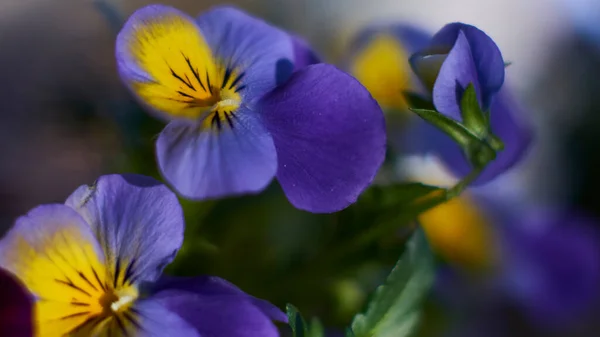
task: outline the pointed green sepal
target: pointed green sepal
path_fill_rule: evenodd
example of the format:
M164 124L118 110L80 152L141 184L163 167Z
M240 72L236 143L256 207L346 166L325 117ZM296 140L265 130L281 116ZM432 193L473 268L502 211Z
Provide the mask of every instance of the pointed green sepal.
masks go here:
M462 120L462 124L473 133L483 140L488 134L490 129L489 120L489 115L483 112L480 107L474 85L471 82L467 87L462 96L460 104Z
M423 230L419 227L413 234L406 247L405 251L383 285L377 288L367 306L366 311L355 316L345 337L407 337L414 333L420 320L423 302L433 283L435 274L434 261L433 256Z
M289 324L292 330L293 337L325 337L323 326L317 318L313 318L309 325L300 313L297 308L290 304L289 303L286 307Z

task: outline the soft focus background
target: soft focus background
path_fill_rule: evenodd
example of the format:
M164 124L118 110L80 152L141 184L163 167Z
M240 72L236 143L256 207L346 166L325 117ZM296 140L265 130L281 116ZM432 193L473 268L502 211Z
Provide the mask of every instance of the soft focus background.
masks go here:
M478 26L497 42L506 60L513 62L507 69L507 81L523 104L536 133L535 143L524 161L481 193L503 198L510 207L540 207L550 211L546 221L574 230L594 247L584 254L564 246L579 245L539 236L539 248L518 250L525 244L495 233L503 232L502 224L486 223L489 238L501 253L504 269L517 270L518 277L497 269L463 267L470 263L443 252L460 250L479 237L474 231L453 232L441 255L438 281L429 299L421 336L600 336L600 302L598 296L600 268L596 218L600 216L600 132L600 2L593 0L452 0L241 0L225 2L239 6L277 25L304 36L329 63L340 64L348 52L348 41L367 24L380 21L403 21L434 32L449 22L460 21ZM0 0L0 12L0 230L0 234L19 216L40 203L61 202L79 185L93 182L101 173L134 172L157 176L152 144L163 125L147 116L133 101L118 78L113 54L118 22L149 1L141 0ZM179 274L213 274L225 277L248 292L270 300L280 306L293 302L307 316L318 315L335 335L349 322L375 286L380 284L403 249L406 232L401 225L397 236L351 250L343 245L364 227L368 218L359 207L339 214L317 216L293 209L275 183L261 195L199 203L184 202L188 226L185 246L169 272ZM207 8L224 2L212 0L166 0L162 1L194 15ZM417 160L410 163L423 182L438 183L441 174L424 168L437 165ZM471 221L466 209L443 216L430 215L430 222L452 219L446 227ZM552 211L563 210L584 216L586 226L575 226ZM530 282L527 291L511 291L513 283L523 284L538 276L542 283ZM490 253L479 246L463 254L474 257ZM536 223L515 217L506 227ZM546 267L559 272L536 273ZM478 199L478 190L467 197ZM560 286L543 288L546 283ZM502 251L511 251L509 259Z

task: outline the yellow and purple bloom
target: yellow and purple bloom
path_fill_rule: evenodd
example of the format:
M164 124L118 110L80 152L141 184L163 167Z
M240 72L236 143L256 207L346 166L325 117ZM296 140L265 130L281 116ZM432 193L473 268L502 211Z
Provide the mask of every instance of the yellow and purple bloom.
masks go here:
M12 275L0 267L0 336L17 337L29 337L34 335L32 329L33 325L32 317L33 309L31 297L17 279Z
M171 262L182 244L184 228L183 212L174 193L154 179L136 175L111 175L101 177L94 186L81 186L62 204L41 205L17 220L13 227L0 242L0 267L14 273L35 298L34 322L35 335L47 337L71 335L80 336L190 336L241 337L260 336L275 337L279 335L271 319L286 321L285 315L270 303L251 297L226 281L213 277L198 277L181 279L161 277L162 269Z
M385 156L385 126L382 112L376 102L358 81L330 65L314 63L319 59L302 40L232 7L218 7L201 14L196 20L172 7L153 5L138 10L130 17L117 37L116 56L121 77L141 103L157 116L170 122L155 142L158 164L164 178L183 196L193 199L215 198L262 191L276 176L290 202L298 208L314 212L334 212L350 205L373 179Z
M495 160L488 164L475 183L481 184L489 181L510 168L521 159L529 146L532 136L532 131L523 121L525 112L515 100L504 84L505 74L505 64L499 48L491 38L476 27L461 23L450 23L432 37L427 46L411 56L410 62L414 71L431 94L432 101L437 111L459 122L463 120L461 110L461 99L468 85L473 84L480 107L483 111L489 111L490 132L504 143L503 150L499 151ZM436 130L432 126L422 123L416 128L418 137L424 141L418 146L438 154L456 175L463 176L469 173L472 169L471 165L463 154L461 148L446 135Z

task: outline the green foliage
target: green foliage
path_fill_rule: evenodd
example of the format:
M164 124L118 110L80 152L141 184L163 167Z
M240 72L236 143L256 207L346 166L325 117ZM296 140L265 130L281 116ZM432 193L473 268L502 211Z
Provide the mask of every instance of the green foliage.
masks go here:
M323 326L317 318L313 318L310 323L307 323L300 313L297 308L290 304L287 304L287 314L290 326L292 330L293 337L325 337Z
M423 231L421 229L417 229L408 243L405 251L388 277L384 285L377 288L364 313L356 315L347 334L347 337L401 337L410 336L417 326L421 313L421 305L434 279L434 270L433 257Z
M460 104L461 106L461 110L462 122L466 129L470 130L473 133L479 138L485 138L489 132L490 125L489 124L489 114L484 113L481 109L478 102L475 87L471 82L468 86L463 94Z
M476 170L480 170L490 162L496 158L496 153L502 150L504 146L501 140L492 134L491 129L489 111L482 111L477 98L477 94L474 86L471 82L464 91L460 104L462 121L458 121L446 116L432 108L421 108L424 104L417 101L411 110L428 122L450 136L454 141L460 145L468 159Z

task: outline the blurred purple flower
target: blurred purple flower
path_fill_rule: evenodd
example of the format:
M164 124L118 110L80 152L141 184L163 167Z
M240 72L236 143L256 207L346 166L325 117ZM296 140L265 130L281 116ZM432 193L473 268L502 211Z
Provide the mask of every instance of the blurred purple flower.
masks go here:
M11 337L26 337L33 336L32 305L32 300L30 296L14 276L0 268L0 336Z
M290 202L298 208L314 212L334 212L351 205L373 179L385 156L385 124L381 109L363 86L350 76L328 64L310 65L319 59L304 41L234 8L218 7L204 13L195 20L172 7L153 5L138 10L131 16L117 37L116 54L120 76L141 103L156 115L170 121L155 143L159 167L166 180L183 196L194 199L204 199L259 192L276 176Z
M172 261L182 243L184 227L183 213L176 196L167 187L148 177L133 175L112 175L101 177L94 186L80 186L65 203L39 206L17 220L14 226L0 242L0 265L15 274L35 297L35 327L39 336L61 336L73 334L85 336L98 335L151 336L278 337L278 332L271 320L287 321L285 314L267 302L251 297L227 282L215 277L198 277L182 279L167 279L161 276L162 269Z
M520 219L513 219L503 227L504 271L499 281L504 290L521 306L529 317L537 322L550 327L568 324L582 315L598 300L600 279L600 250L598 233L594 231L594 221L581 215L549 210L534 211Z
M490 112L491 131L504 142L504 149L498 153L497 158L487 166L475 183L480 184L488 182L507 170L520 160L531 142L532 132L523 120L525 112L514 99L508 89L503 86L505 75L505 65L500 50L490 37L475 27L460 23L450 23L432 37L428 46L411 56L410 62L414 71L424 84L432 93L433 102L437 110L443 114L458 121L462 120L460 106L462 96L467 86L472 83L476 91L478 100L482 109ZM455 174L462 177L473 169L457 144L446 135L422 121L413 127L408 138L413 151L430 151L438 154Z

